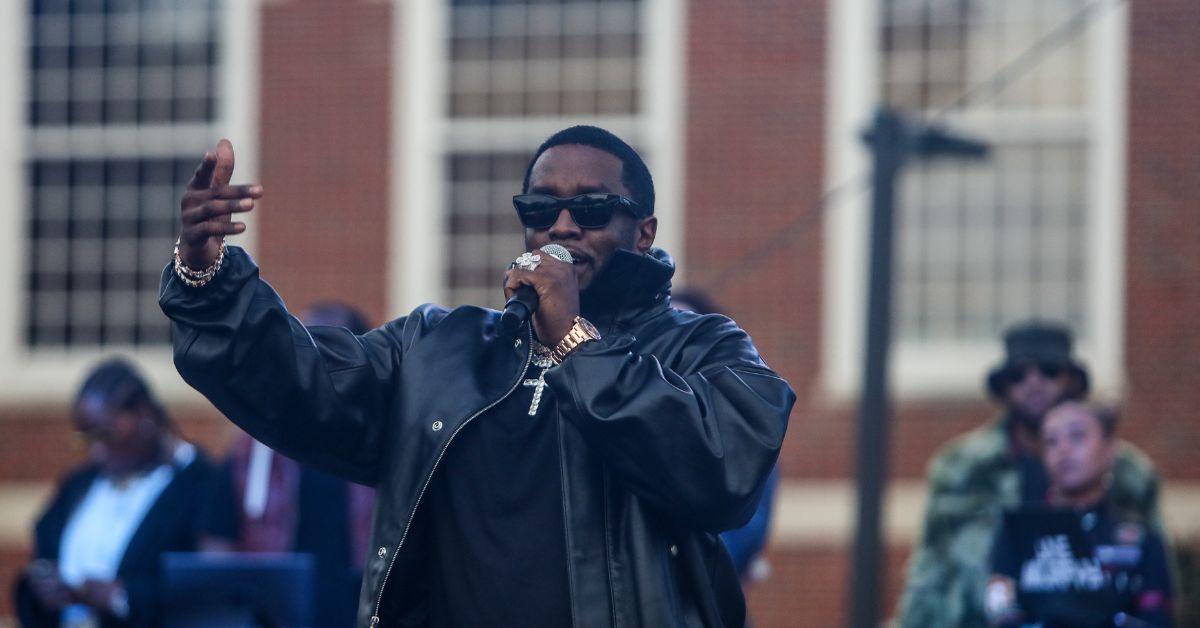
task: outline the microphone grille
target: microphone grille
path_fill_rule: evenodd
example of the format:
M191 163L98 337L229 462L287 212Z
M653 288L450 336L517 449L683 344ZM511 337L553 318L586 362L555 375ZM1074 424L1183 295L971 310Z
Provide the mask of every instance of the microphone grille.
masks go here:
M568 263L573 263L573 257L568 249L558 244L549 244L542 247L540 250L560 261Z

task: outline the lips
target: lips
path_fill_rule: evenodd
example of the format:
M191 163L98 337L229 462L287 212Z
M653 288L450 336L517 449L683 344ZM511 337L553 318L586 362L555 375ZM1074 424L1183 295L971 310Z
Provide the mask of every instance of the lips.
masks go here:
M570 247L564 247L569 251L572 257L573 264L578 265L586 263L591 259L586 255L574 248Z

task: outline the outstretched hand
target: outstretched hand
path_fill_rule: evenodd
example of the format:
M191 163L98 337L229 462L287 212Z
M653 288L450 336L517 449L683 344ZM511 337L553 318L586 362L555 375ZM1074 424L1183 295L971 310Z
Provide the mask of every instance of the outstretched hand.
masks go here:
M220 139L215 151L207 152L188 185L181 199L181 230L179 248L181 258L190 269L203 270L215 263L225 236L244 232L247 226L242 222L233 222L232 214L248 212L254 208L255 200L263 196L262 185L230 185L234 167L234 153L232 145L227 139Z

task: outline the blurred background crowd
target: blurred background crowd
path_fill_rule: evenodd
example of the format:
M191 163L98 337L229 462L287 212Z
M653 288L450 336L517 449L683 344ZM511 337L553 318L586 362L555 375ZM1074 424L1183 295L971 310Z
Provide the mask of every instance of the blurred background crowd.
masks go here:
M1105 574L1129 573L1114 611L1150 621L1200 626L1200 414L1200 224L1193 205L1200 194L1200 5L1192 0L524 0L15 0L0 7L0 473L0 626L77 605L135 621L168 552L304 552L320 618L346 617L363 560L370 491L300 467L247 439L180 380L171 363L168 323L155 297L177 231L178 195L202 154L221 136L238 143L237 182L260 181L268 192L241 241L292 309L312 323L370 328L425 301L500 305L502 268L524 247L509 203L533 149L551 132L577 122L598 124L629 140L646 156L658 187L659 244L677 258L688 309L714 309L696 294L714 296L800 395L759 528L725 542L741 560L752 622L758 627L843 625L849 622L855 489L855 422L865 341L871 160L861 135L881 106L919 124L935 124L988 145L985 158L913 160L899 173L896 200L890 435L880 617L908 626L1004 624L1057 605L1025 577L1026 565L1066 560L1080 547L1104 548Z

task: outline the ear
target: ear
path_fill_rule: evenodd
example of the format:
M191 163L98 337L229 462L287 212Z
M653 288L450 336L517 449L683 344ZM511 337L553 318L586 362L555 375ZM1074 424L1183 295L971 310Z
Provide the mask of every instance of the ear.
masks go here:
M657 217L651 216L643 219L637 224L635 238L635 244L636 250L640 253L646 253L653 245L656 236L657 224Z

